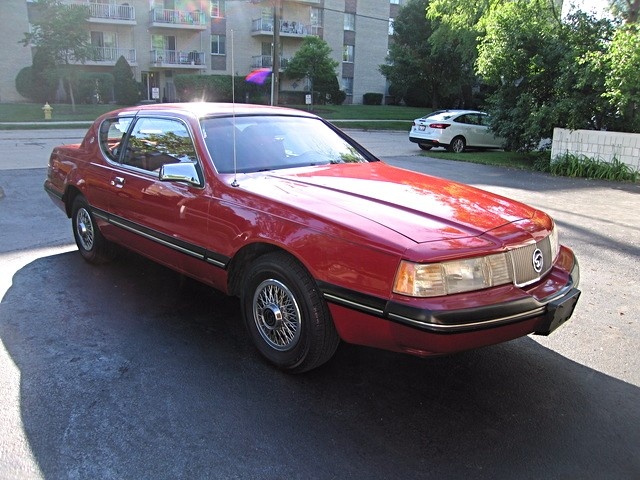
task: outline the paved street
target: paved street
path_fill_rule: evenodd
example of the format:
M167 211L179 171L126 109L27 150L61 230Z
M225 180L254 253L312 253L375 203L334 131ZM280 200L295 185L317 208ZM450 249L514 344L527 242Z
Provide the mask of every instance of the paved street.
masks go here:
M0 131L0 348L0 479L158 479L193 478L284 479L461 479L631 479L640 478L640 219L640 186L561 178L529 172L424 158L403 132L350 132L359 142L393 165L467 182L539 207L556 217L563 242L574 248L581 264L583 295L573 318L549 337L530 337L454 356L424 359L343 344L328 365L299 377L279 373L260 360L241 325L238 303L134 255L126 255L110 265L95 268L82 261L73 244L70 221L52 204L42 189L48 155L53 145L79 142L85 130Z

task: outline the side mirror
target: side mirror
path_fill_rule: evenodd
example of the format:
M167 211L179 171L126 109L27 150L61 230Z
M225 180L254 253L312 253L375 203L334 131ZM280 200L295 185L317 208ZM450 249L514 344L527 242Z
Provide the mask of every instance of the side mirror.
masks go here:
M171 163L163 165L160 170L159 178L161 181L176 182L184 182L196 186L202 186L203 183L195 163L186 162L188 163Z

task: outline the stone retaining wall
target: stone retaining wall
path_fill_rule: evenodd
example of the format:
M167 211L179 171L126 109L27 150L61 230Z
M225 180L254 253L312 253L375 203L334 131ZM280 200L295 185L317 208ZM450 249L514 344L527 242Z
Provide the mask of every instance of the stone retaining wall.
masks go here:
M553 137L551 155L552 160L566 153L584 156L609 162L615 158L625 163L634 169L640 171L640 134L603 131L579 130L569 130L555 127Z

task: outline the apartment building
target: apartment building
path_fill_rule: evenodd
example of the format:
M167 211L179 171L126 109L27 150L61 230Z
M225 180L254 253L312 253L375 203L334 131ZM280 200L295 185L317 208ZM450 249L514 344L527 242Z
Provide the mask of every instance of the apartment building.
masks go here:
M341 87L348 95L345 103L362 103L363 94L368 92L385 93L387 83L377 67L385 62L392 29L392 20L404 0L64 0L68 3L80 3L88 6L90 13L87 23L77 28L85 28L95 54L81 67L89 71L109 72L122 54L127 59L138 81L142 82L145 100L178 100L174 82L175 76L184 73L245 76L254 69L273 66L275 40L281 71L294 55L305 37L311 35L319 36L329 44L334 59L339 63L336 74ZM29 29L34 7L32 0L5 0L2 41L5 47L0 50L0 61L4 67L0 73L0 102L25 101L15 89L15 78L20 69L31 64L31 50L18 43ZM304 91L307 87L304 81L289 81L281 79L280 90Z

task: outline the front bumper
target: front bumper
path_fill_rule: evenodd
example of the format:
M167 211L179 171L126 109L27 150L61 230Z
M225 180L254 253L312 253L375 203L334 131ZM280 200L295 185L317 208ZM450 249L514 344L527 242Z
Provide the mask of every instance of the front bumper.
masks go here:
M572 315L581 293L578 287L580 276L579 265L572 251L563 246L556 265L543 280L524 289L511 285L469 294L460 294L435 300L397 298L378 302L356 295L346 299L344 291L329 291L323 288L325 297L329 303L338 332L346 342L422 355L443 354L502 342L530 334L548 335L569 319Z

